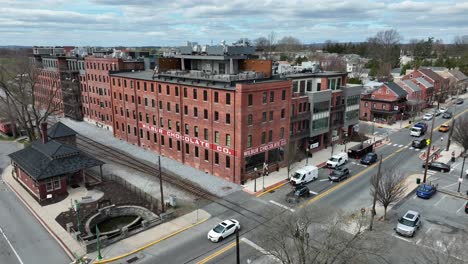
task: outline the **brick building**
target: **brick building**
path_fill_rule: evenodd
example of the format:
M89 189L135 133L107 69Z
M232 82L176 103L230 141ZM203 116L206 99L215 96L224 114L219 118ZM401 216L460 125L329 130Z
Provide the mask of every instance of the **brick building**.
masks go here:
M84 59L84 67L85 75L81 77L80 82L83 108L84 120L105 128L109 130L113 128L113 118L111 100L110 81L109 74L111 71L134 70L144 70L144 65L143 61L133 60L125 60L121 58L87 56Z
M444 102L448 95L449 91L449 80L441 76L432 70L427 68L418 68L402 77L402 80L412 80L420 78L419 83L423 79L431 85L433 86L433 91L432 96L431 103L437 101Z
M362 95L360 104L360 119L368 121L375 121L385 123L391 123L404 118L404 114L406 110L407 95L408 93L402 88L394 82L387 82L371 93Z

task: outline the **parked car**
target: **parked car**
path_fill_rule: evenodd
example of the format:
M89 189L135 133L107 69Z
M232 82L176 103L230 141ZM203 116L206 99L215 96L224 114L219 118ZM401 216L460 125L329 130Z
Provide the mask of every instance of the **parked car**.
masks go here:
M436 192L437 190L437 186L424 183L418 187L416 195L421 198L428 199L432 197Z
M348 160L348 156L347 153L343 152L342 152L332 156L326 163L327 167L331 168L335 168L345 164Z
M307 186L303 185L299 186L297 186L294 191L290 193L286 196L286 200L288 203L297 202L300 198L305 197L310 197L310 190Z
M448 108L446 107L440 107L439 110L440 114L441 112L442 114L447 112L448 110Z
M453 118L452 117L452 113L450 112L445 112L442 116L442 118L447 119Z
M426 113L423 117L422 119L425 120L432 120L433 116L434 118L433 114L429 113Z
M368 153L363 157L361 158L360 162L361 164L370 165L377 161L378 159L378 157L376 153L372 152L369 153Z
M468 213L468 201L465 205L465 213Z
M443 124L439 127L438 131L441 132L448 132L450 129L450 125L446 123L447 124Z
M426 139L415 139L417 140L413 140L412 145L413 148L416 148L421 149L427 146Z
M289 182L293 185L299 185L307 183L312 181L318 178L318 168L315 166L309 165L311 166L304 166L304 167L297 170L292 176Z
M446 163L438 162L429 162L428 165L428 169L433 170L438 170L442 172L449 172L450 170L450 165L444 164ZM425 168L425 163L423 163L422 167Z
M461 98L457 98L459 99L456 99L454 103L456 104L460 104L459 105L464 103L464 100Z
M228 219L230 220L225 220L217 225L211 230L208 232L207 237L210 241L215 242L219 242L223 240L225 238L235 233L237 231L235 230L240 230L240 225L239 221L232 219Z
M398 223L396 229L396 233L402 236L404 236L413 237L418 229L420 228L421 224L420 214L417 212L412 210L408 210L404 215L403 217L399 218Z
M442 114L438 109L436 109L433 111L433 115L435 116L438 116Z
M349 178L350 174L349 169L344 167L340 167L333 170L331 172L329 176L329 180L332 181L338 182L343 180Z

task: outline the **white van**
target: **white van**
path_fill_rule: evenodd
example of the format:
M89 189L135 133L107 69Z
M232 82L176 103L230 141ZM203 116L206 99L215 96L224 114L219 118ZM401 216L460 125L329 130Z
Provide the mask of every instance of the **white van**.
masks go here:
M340 166L343 165L348 162L348 157L347 153L343 152L342 152L332 156L327 162L326 164L328 168L335 168Z
M307 183L312 181L318 178L318 168L315 166L309 165L311 166L306 166L302 168L297 170L292 176L289 182L293 185L299 185Z

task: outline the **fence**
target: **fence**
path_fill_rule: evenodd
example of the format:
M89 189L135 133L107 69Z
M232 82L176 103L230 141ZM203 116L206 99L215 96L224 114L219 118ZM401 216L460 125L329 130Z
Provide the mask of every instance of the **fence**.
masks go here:
M113 174L103 174L103 179L116 182L121 185L141 199L144 200L150 204L150 208L147 208L150 210L159 214L159 200L153 197L153 196L139 188L122 178Z

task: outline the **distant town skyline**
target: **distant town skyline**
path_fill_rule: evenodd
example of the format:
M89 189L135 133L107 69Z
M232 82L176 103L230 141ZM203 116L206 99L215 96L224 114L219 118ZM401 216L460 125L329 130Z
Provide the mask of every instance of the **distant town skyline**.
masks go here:
M222 2L213 0L179 0L175 1L161 0L135 0L131 1L115 0L89 0L81 1L47 0L38 1L26 0L0 0L2 17L0 19L0 45L60 45L83 46L179 46L185 41L193 41L202 44L217 44L224 40L228 43L244 38L255 39L267 35L274 30L278 40L287 35L297 38L304 44L323 43L327 40L339 42L363 42L380 30L395 29L403 36L402 43L406 43L413 39L424 39L431 37L442 39L444 43L452 43L456 35L468 35L468 2L454 1L411 0L407 1L375 0L328 0L304 1L258 0L254 1L236 0Z

